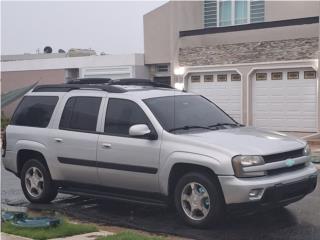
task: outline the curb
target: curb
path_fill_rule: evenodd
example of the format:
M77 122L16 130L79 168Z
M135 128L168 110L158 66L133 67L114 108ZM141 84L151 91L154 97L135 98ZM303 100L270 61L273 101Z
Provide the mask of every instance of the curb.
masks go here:
M1 240L32 240L32 239L24 237L13 235L1 232Z
M108 236L113 235L113 233L105 231L101 231L97 232L93 232L79 235L76 235L68 237L59 238L51 239L52 240L91 240L95 239L99 237L104 237Z
M77 235L66 237L51 239L52 240L92 240L97 238L98 237L104 237L108 236L113 235L113 233L105 231L100 231L98 232L94 232L78 235ZM32 240L32 239L24 237L13 235L1 232L1 240Z

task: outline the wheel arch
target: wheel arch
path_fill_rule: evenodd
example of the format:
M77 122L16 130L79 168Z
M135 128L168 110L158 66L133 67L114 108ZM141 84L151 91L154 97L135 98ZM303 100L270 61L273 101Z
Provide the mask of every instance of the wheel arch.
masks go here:
M39 161L49 170L48 164L47 163L46 156L45 151L46 153L46 148L43 144L36 142L26 140L22 140L17 143L17 144L16 167L17 165L17 176L21 177L20 176L23 165L30 159L36 159Z
M180 153L176 153L169 157L162 169L160 176L161 191L170 198L174 189L178 179L185 174L189 172L204 172L209 175L212 179L218 183L220 189L221 189L221 185L217 175L222 171L221 167L222 167L219 161L210 157L204 155L189 153L184 153L178 152Z

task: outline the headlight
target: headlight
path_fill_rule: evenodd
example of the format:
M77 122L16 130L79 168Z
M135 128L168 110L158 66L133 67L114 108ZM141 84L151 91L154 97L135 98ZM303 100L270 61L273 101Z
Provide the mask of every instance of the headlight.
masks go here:
M311 150L308 144L307 144L303 151L303 155L306 156L310 156L311 154Z
M264 163L264 159L260 156L250 156L241 155L233 157L232 162L236 178L237 177L253 177L262 176L266 175L265 171L257 172L245 172L244 173L243 168L248 167L260 165L263 165Z

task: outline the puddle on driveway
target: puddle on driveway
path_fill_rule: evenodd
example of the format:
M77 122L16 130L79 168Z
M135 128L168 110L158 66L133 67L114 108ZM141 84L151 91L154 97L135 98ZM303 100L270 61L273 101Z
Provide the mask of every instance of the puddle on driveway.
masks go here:
M118 226L142 230L155 233L160 233L202 240L251 240L262 239L275 240L284 239L307 240L320 240L320 180L319 178L317 189L311 194L305 197L304 199L285 208L275 210L247 216L227 216L225 221L209 229L194 229L183 224L176 216L173 210L165 208L137 205L126 203L66 195L58 195L58 198L50 204L31 204L26 201L21 193L16 195L10 195L10 189L5 189L7 198L2 200L2 206L8 205L14 207L30 210L42 213L42 211L48 211L52 213L61 213L81 221L86 221L104 225ZM11 184L10 187L16 194L21 184L15 185Z

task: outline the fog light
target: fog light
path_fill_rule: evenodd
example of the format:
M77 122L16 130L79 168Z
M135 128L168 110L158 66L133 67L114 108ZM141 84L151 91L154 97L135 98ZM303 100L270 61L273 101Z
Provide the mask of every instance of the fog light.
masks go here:
M254 189L250 191L249 194L249 199L252 200L257 200L261 198L263 193L263 189Z

